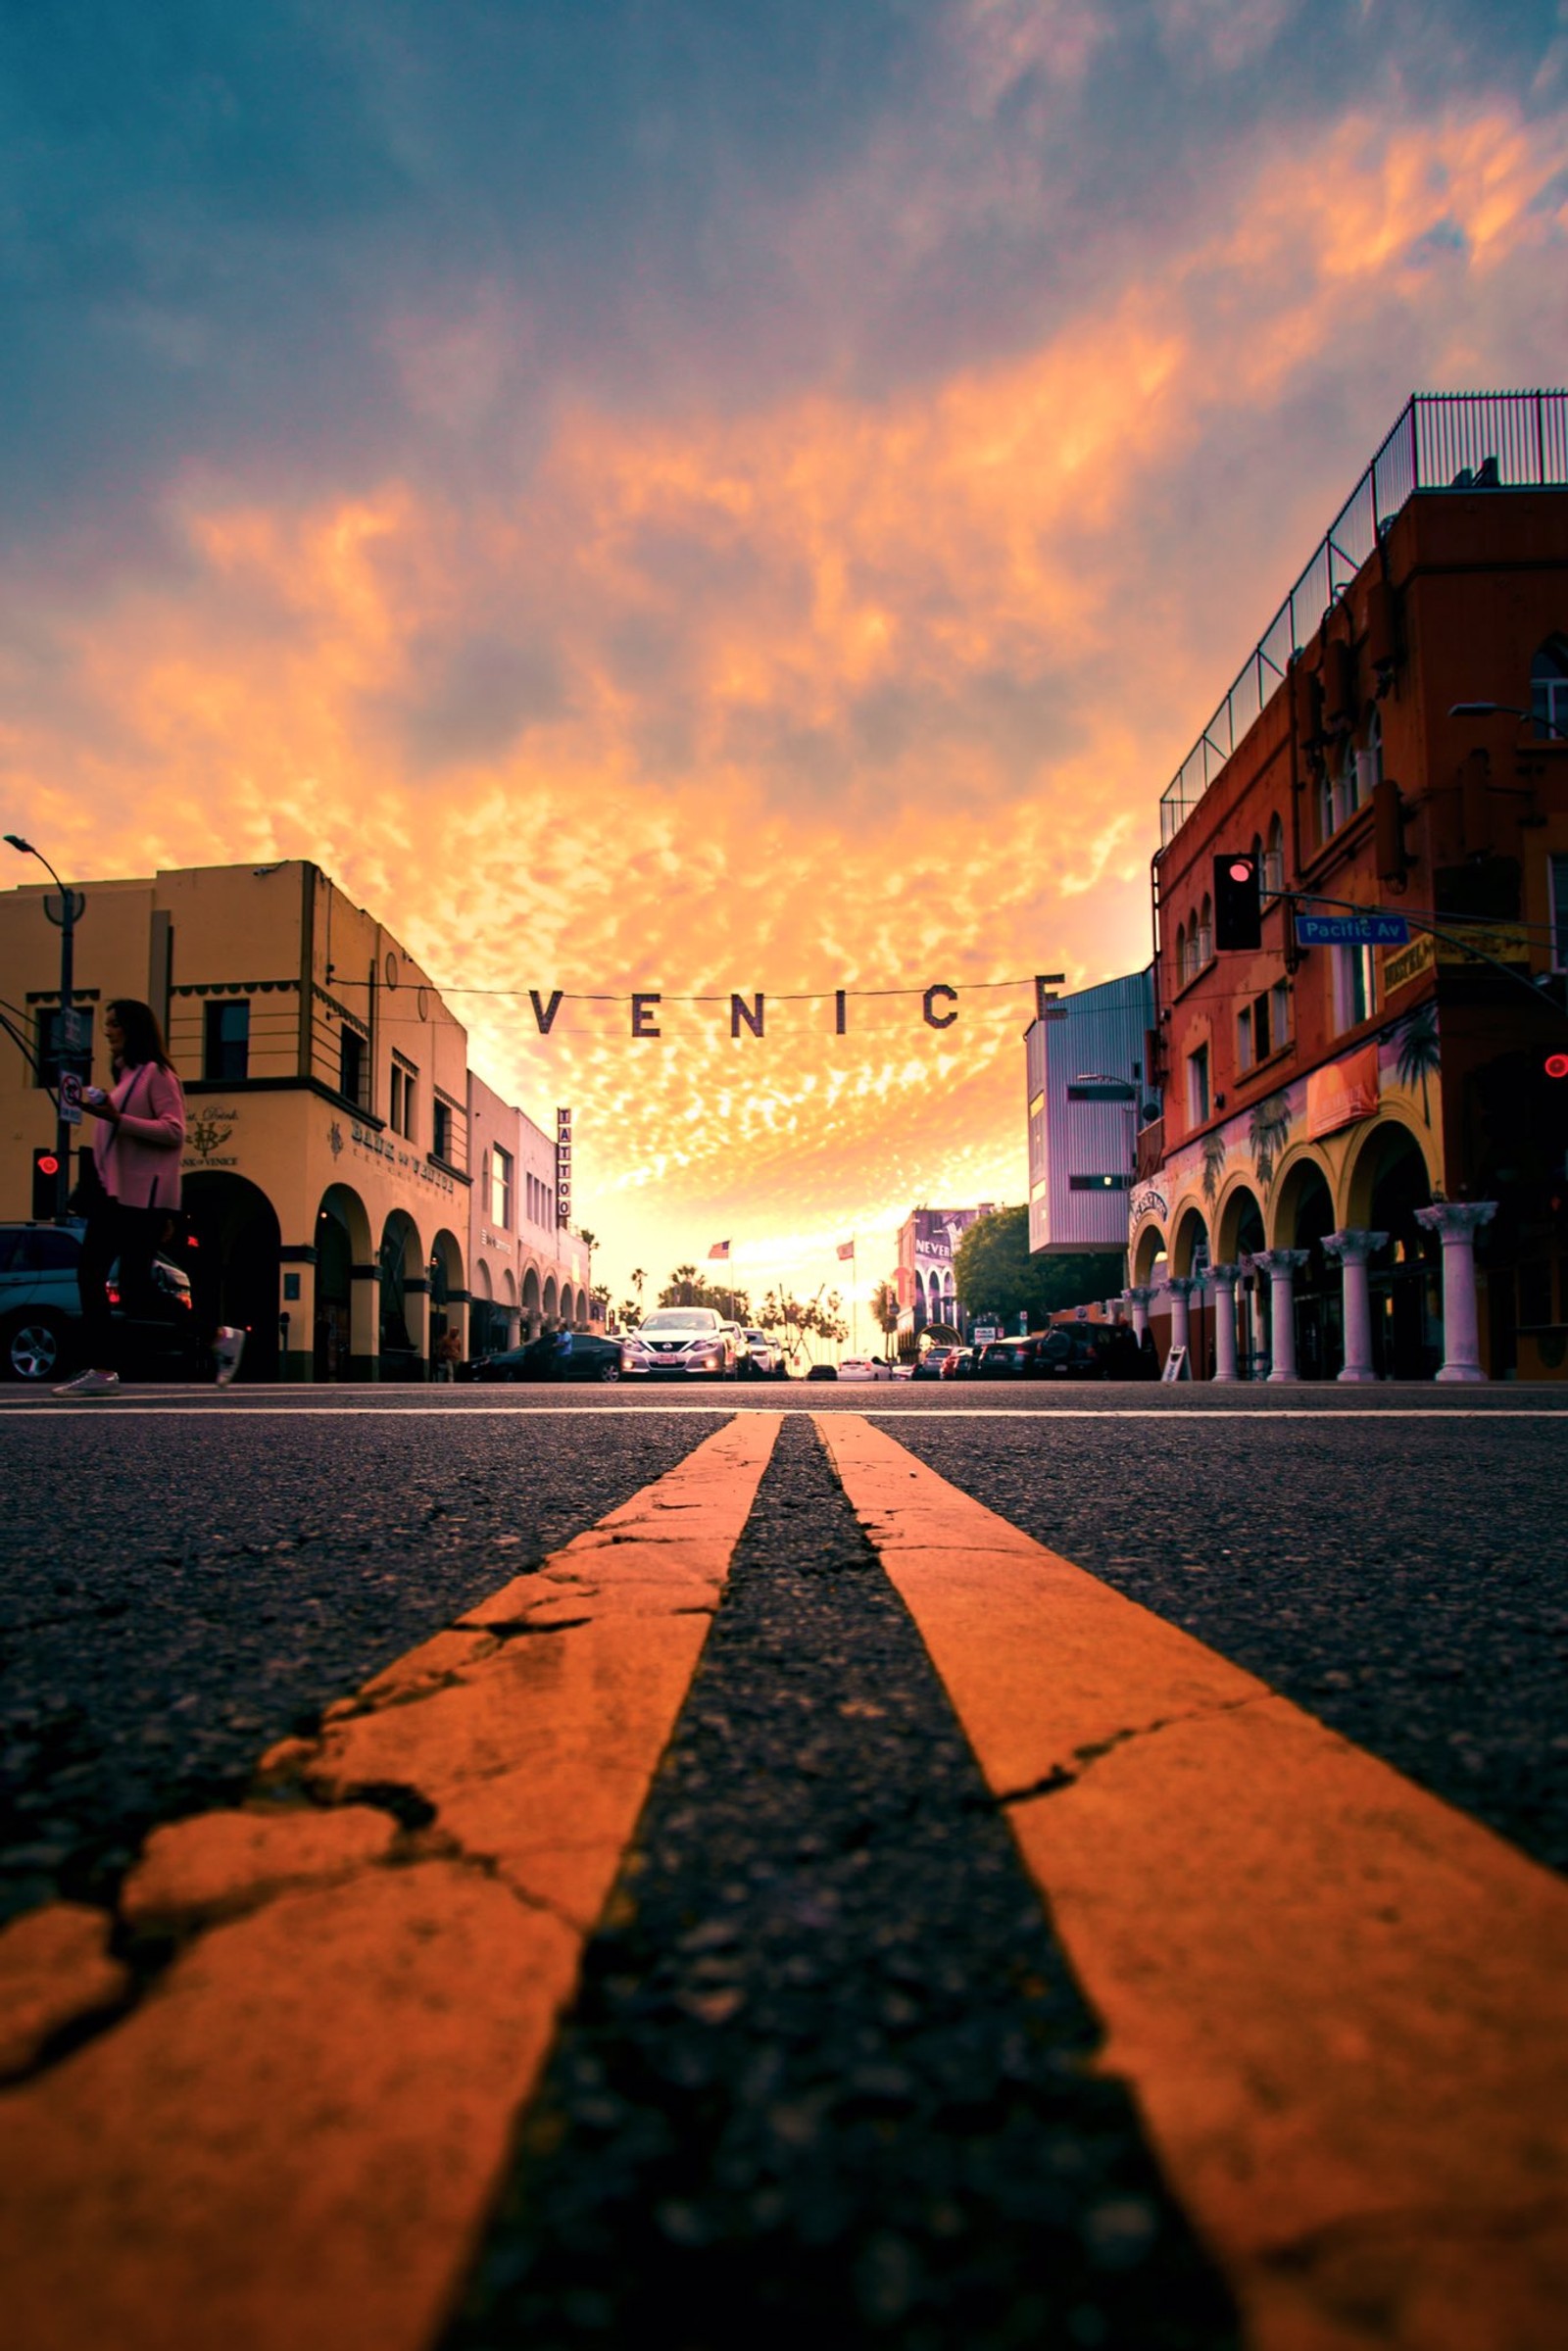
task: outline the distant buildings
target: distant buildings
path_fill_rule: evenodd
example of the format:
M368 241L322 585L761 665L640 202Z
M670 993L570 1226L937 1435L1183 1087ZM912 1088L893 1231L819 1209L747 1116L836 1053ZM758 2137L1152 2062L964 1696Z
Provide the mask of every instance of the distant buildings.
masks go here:
M88 883L75 937L74 1005L86 1022L86 1045L63 1057L101 1084L107 1079L101 1008L117 995L149 1001L164 1024L190 1113L182 1182L195 1243L191 1265L208 1314L249 1329L244 1376L327 1380L425 1379L437 1340L454 1331L469 1352L554 1321L583 1324L589 1315L587 1246L557 1223L555 1140L468 1070L466 1031L396 937L310 862L172 870L144 879ZM0 895L0 993L51 1080L61 1062L59 932L47 917L47 883ZM30 1148L54 1140L52 1101L15 1044L0 1039L0 1217L27 1216Z
M956 1296L954 1261L961 1235L978 1219L993 1212L993 1202L973 1207L950 1209L921 1207L914 1209L899 1229L896 1279L899 1308L898 1336L901 1353L913 1353L921 1332L937 1324L964 1333L968 1325Z
M1153 1018L1152 973L1149 969L1060 998L1025 1031L1028 1099L1029 1238L1031 1251L1072 1252L1120 1251L1126 1249L1128 1205L1135 1175L1137 1130L1159 1110L1145 1069Z
M1152 872L1154 1050L1144 1077L1162 1091L1162 1113L1141 1124L1128 1229L1131 1305L1214 1379L1568 1377L1568 395L1414 398L1348 500L1164 797ZM1262 872L1261 943L1227 953L1215 941L1215 856L1251 853ZM1302 942L1300 915L1404 915L1409 939Z

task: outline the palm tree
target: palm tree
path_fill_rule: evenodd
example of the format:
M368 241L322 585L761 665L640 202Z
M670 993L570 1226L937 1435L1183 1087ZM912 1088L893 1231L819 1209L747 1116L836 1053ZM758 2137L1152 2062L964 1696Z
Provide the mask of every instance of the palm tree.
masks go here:
M639 1267L632 1269L629 1276L635 1295L638 1319L641 1320L643 1291L647 1276L646 1269Z
M1288 1096L1282 1091L1276 1091L1253 1105L1250 1125L1249 1140L1253 1152L1254 1168L1259 1184L1266 1189L1272 1184L1275 1165L1289 1139L1291 1123Z
M1435 1003L1429 1002L1413 1008L1395 1032L1397 1050L1396 1074L1401 1084L1410 1089L1419 1078L1424 1124L1431 1125L1427 1077L1441 1070L1441 1054Z
M900 1310L896 1286L885 1280L877 1285L870 1302L872 1319L887 1341L897 1330Z
M698 1267L694 1264L688 1263L673 1267L671 1275L671 1287L680 1289L683 1295L677 1302L688 1305L691 1301L691 1287L698 1281Z
M1204 1139L1202 1150L1202 1189L1205 1200L1212 1206L1223 1171L1226 1155L1226 1147L1220 1134L1210 1133Z
M597 1235L586 1228L579 1228L578 1237L586 1247L588 1253L588 1276L586 1285L590 1295L590 1300L594 1296L592 1277L592 1261L593 1251L597 1244Z

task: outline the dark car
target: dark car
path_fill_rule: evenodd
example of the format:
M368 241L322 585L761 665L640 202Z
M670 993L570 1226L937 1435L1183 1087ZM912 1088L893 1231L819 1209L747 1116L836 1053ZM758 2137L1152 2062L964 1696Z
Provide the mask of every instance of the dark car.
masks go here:
M621 1376L621 1343L593 1334L572 1333L569 1352L562 1352L555 1333L547 1333L528 1344L475 1359L471 1376L479 1382L561 1381L617 1382Z
M913 1381L929 1381L940 1380L944 1375L945 1366L949 1359L960 1351L956 1347L936 1347L931 1348L913 1364L909 1376Z
M1036 1379L1137 1380L1145 1375L1137 1338L1122 1324L1089 1324L1055 1325L1048 1331L991 1343L983 1349L978 1367L980 1377Z
M823 1362L811 1365L805 1376L809 1381L837 1381L839 1375L837 1365Z
M16 1223L0 1225L0 1377L38 1385L58 1380L75 1366L79 1357L81 1317L77 1271L83 1227L78 1223L56 1225ZM152 1278L157 1319L132 1318L124 1314L118 1289L118 1266L111 1269L108 1285L116 1356L158 1377L195 1378L202 1365L189 1278L179 1266L160 1255L154 1258Z
M944 1380L969 1379L975 1376L978 1359L978 1350L973 1347L951 1348L941 1368L940 1377Z

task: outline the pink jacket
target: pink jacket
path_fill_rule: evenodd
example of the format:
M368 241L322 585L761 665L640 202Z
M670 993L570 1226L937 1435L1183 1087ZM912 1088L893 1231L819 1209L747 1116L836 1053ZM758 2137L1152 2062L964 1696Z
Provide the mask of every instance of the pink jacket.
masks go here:
M153 1061L124 1070L113 1088L109 1100L122 1112L118 1124L108 1119L99 1119L93 1141L94 1158L106 1191L125 1206L178 1208L181 1196L181 1159L186 1131L184 1097L177 1075Z

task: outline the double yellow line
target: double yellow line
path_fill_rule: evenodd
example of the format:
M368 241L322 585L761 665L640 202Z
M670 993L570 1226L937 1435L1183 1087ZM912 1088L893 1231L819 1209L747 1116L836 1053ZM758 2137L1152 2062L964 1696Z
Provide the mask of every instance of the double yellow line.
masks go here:
M0 1936L0 2010L14 2066L63 2029L108 2013L106 2028L0 2095L0 2269L12 2350L427 2351L461 2289L525 2106L684 1698L780 1423L748 1411L586 1534L330 1710L318 1738L272 1749L254 1804L156 1832L121 1897L124 1931L174 1955L133 2003L99 1914L60 1903ZM1102 2064L1130 2080L1171 2183L1228 2275L1261 2351L1555 2351L1568 2299L1568 2034L1563 2027L1568 1895L1555 1879L1215 1655L956 1492L867 1420L834 1412L816 1423L852 1505L912 1614L1106 2033Z

